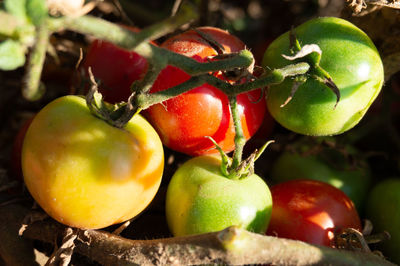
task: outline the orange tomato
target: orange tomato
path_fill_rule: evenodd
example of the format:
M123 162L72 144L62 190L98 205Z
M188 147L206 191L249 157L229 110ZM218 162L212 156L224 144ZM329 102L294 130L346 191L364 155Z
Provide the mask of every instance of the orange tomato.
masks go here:
M160 185L163 169L164 160L162 144L157 134L150 124L139 115L135 115L123 129L114 127L90 113L83 98L76 96L66 96L57 99L45 106L35 117L27 132L24 142L22 154L22 164L24 179L28 189L40 206L54 219L69 226L81 228L101 228L128 220L141 212L153 199Z

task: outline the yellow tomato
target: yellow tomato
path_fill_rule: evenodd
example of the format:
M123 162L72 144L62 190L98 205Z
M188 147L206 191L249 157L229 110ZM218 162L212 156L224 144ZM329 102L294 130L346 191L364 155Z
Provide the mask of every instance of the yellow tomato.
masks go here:
M153 199L160 185L164 162L163 147L158 135L149 123L139 115L135 115L123 129L119 129L92 115L87 107L84 99L78 96L66 96L57 99L45 106L36 116L28 130L24 142L22 154L22 165L25 183L32 196L45 211L56 220L69 226L90 229L101 228L128 220L141 212Z

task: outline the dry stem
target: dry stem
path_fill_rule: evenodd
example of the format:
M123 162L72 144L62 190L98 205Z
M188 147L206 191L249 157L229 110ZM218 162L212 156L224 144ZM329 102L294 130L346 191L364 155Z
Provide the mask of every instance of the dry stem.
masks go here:
M80 230L75 241L75 251L88 257L93 260L105 265L162 265L217 264L228 264L232 265L251 264L298 265L394 265L371 253L346 251L310 245L303 242L284 239L252 233L240 228L231 227L218 232L192 236L146 240L131 240L99 230ZM43 221L36 222L28 226L23 235L26 238L40 240L52 244L56 238L62 239L66 227L50 219ZM20 222L23 216L27 214L29 210L18 205L9 205L0 208L0 226L3 230ZM0 241L3 246L7 244L8 239L15 236L9 235L4 240Z

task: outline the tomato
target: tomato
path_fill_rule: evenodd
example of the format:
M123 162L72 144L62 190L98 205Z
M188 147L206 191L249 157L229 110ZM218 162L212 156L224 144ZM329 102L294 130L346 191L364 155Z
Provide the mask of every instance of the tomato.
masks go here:
M347 228L353 228L361 231L361 223L357 212L352 201L340 190L326 183L313 180L292 180L271 187L271 191L273 202L273 206L271 218L267 234L290 239L299 240L318 245L333 246L334 234L336 230Z
M230 151L234 149L234 140L235 132L231 113L228 98L223 92L208 84L204 84L176 97L152 106L146 110L147 117L159 134L164 144L174 150L191 155L200 155L212 153L217 153L215 146L206 136L212 137L221 147L225 151ZM217 51L194 30L190 30L166 40L160 47L191 57L200 62L207 62L210 56L218 55ZM248 139L255 133L262 123L266 107L265 102L261 100L263 95L260 89L249 93L241 94L237 96L244 136ZM188 74L173 66L168 66L159 74L150 92L158 92L180 84L190 78ZM246 47L239 39L220 29L209 27L203 27L197 29L207 34L222 45L227 53L240 51ZM222 74L218 72L217 77L224 78Z
M371 182L371 177L370 170L365 160L363 160L357 157L356 163L340 151L333 148L323 147L316 153L312 153L313 146L303 146L299 148L290 149L282 153L276 160L273 165L271 173L271 178L278 183L296 179L308 179L317 180L328 183L343 191L354 203L358 210L360 211Z
M90 67L96 79L99 80L99 92L101 92L105 100L111 103L115 103L123 101L127 101L131 93L130 87L133 82L143 78L147 70L148 66L146 59L133 51L126 50L106 41L98 40L94 40L90 46L83 62L83 68L86 73L89 67ZM139 31L134 28L128 28L134 32Z
M380 244L384 255L386 256L395 263L400 264L400 252L399 254L400 239L400 177L395 177L380 182L372 189L368 197L368 201L366 203L366 208L367 218L370 219L374 227L374 232L380 233L386 230L391 235L391 239L385 241Z
M234 180L224 177L220 172L221 159L213 155L206 155L197 157L191 159L180 166L173 176L168 186L166 198L166 215L169 228L174 236L178 236L211 232L221 230L229 226L235 225L240 226L248 230L260 233L265 232L270 217L272 205L271 195L268 187L260 177L254 174L238 180Z
M16 136L14 140L11 156L11 170L15 178L22 181L23 177L21 163L21 155L23 143L26 133L33 119L33 117L31 117L23 123Z
M84 99L78 96L65 96L52 101L37 114L28 130L24 141L22 153L22 165L24 180L29 191L38 204L54 219L69 226L80 228L101 228L130 219L138 214L148 205L155 195L161 182L164 161L162 144L156 132L146 120L139 115L135 115L122 130L112 126L92 114L87 107Z
M329 88L314 79L310 78L298 88L292 100L285 107L280 107L289 96L294 82L288 79L279 85L270 87L267 99L267 106L272 116L283 126L290 130L301 134L319 136L340 134L354 127L362 118L380 91L384 80L382 61L374 45L367 35L353 24L342 19L333 17L324 17L311 20L295 28L295 33L301 45L316 44L321 48L322 54L320 66L328 72L339 89L341 97L339 102L335 109L336 96ZM263 68L280 68L294 62L284 59L281 54L289 55L289 31L272 42L265 52L262 64Z

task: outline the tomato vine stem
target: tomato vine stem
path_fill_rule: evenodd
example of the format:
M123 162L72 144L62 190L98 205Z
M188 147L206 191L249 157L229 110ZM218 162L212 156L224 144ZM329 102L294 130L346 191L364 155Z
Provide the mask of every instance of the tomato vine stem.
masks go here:
M233 154L232 163L229 169L228 169L233 179L239 178L241 177L237 175L236 169L238 168L242 161L243 149L246 142L246 139L243 133L242 125L241 124L240 113L239 108L237 102L237 97L235 96L230 96L229 99L230 106L233 120L235 129L235 136L234 141L235 145L235 149Z
M34 101L40 98L44 93L44 85L40 81L42 71L46 55L47 48L49 44L49 31L46 24L42 23L36 30L36 42L29 57L27 68L27 71L25 75L25 81L24 85L22 89L22 94L27 100Z
M301 75L307 73L310 67L308 63L296 63L279 69L275 69L259 78L259 79L241 84L231 84L209 74L205 74L193 76L187 81L166 90L161 91L149 94L147 93L137 94L134 98L134 104L142 109L146 109L152 105L168 100L205 83L207 83L219 89L229 96L235 96L241 93L247 92L275 84L279 84L285 80L285 78ZM232 59L224 59L228 61ZM212 62L203 64L211 64Z

